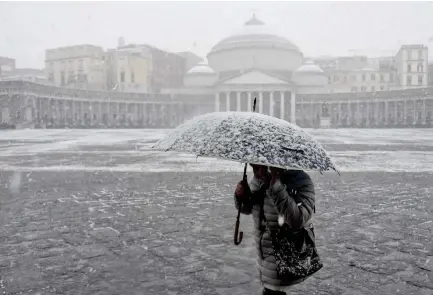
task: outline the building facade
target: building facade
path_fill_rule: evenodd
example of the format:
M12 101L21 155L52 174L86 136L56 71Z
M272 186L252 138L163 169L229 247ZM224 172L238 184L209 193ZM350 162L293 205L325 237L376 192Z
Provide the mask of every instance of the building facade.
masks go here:
M429 86L433 86L433 61L429 64L428 69L428 74L429 80L428 84Z
M101 47L90 45L80 45L76 46L64 47L46 50L45 67L46 75L51 83L56 86L98 90L102 90L106 89L106 80L105 55L104 51Z
M124 46L116 49L107 51L106 60L107 82L107 89L117 91L133 93L138 92L146 93L150 92L150 80L152 69L152 58L150 50L146 47L132 47Z
M368 68L362 68L364 69L342 70L332 70L327 72L328 76L329 90L330 93L345 93L350 92L354 93L361 92L367 92L388 91L396 88L396 85L393 73L387 70Z
M401 89L410 89L424 87L428 86L428 48L423 45L403 45L400 49L396 56L395 62L396 66L396 75L397 81Z
M0 78L6 76L10 75L11 72L15 70L15 59L10 58L6 57L1 57L0 55Z

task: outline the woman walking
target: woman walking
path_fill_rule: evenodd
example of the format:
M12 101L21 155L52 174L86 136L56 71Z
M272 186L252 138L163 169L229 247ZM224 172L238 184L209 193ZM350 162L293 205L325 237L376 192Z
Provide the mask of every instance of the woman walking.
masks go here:
M258 165L252 165L254 176L249 184L244 180L238 183L235 193L235 205L237 210L241 205L241 213L253 216L256 246L258 254L257 260L259 273L259 279L263 286L263 295L269 295L276 294L284 295L292 285L305 281L306 277L296 278L298 279L282 278L279 274L273 241L270 232L278 230L284 224L291 229L296 229L309 228L311 224L311 220L315 210L315 192L313 183L309 176L305 172L298 170L285 170Z

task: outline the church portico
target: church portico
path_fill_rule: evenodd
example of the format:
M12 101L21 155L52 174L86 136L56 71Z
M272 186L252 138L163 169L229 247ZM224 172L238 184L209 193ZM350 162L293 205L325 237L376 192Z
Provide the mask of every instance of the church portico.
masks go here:
M275 91L252 90L248 89L249 90L227 91L223 91L215 93L215 111L251 111L254 98L257 98L256 112L291 121L290 118L293 117L295 121L296 114L294 113L296 106L294 107L292 113L292 107L295 103L296 97L295 93L289 90Z

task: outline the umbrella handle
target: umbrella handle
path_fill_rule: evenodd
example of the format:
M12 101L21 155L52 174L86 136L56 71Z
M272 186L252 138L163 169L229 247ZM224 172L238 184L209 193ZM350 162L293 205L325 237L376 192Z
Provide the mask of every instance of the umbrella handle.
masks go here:
M239 206L236 223L235 225L234 238L234 243L235 245L239 245L242 241L243 237L243 233L241 230L239 233L240 216L242 204L239 204ZM244 168L243 181L245 181L246 183L247 179L247 174L246 176L247 168L247 167L248 164L246 162ZM255 96L253 103L253 105L252 112L256 112L255 111L257 99Z
M239 245L242 241L243 237L243 233L241 230L239 233L240 216L241 209L241 205L240 203L239 209L235 226L234 237L234 243L235 245Z

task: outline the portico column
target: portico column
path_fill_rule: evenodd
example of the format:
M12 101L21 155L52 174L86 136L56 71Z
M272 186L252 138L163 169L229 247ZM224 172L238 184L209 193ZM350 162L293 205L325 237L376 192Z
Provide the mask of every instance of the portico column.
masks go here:
M259 92L259 113L262 114L263 114L263 92Z
M252 111L252 93L250 92L248 92L248 100L247 104L248 108L248 111Z
M403 121L405 125L407 122L407 100L405 99L403 103Z
M341 126L342 118L342 106L341 102L338 102L338 115L337 126Z
M270 98L270 114L269 112L270 116L272 116L273 118L274 114L274 93L272 90L269 95L271 96L269 96Z
M230 111L230 92L226 92L226 111Z
M414 105L413 114L413 122L411 123L415 124L417 121L417 115L416 117L417 113L416 111L417 109L417 101L415 100L413 100L413 107Z
M296 124L296 95L292 90L291 95L291 123Z
M241 111L241 93L239 92L237 92L237 110L238 112Z
M215 111L218 112L220 111L219 94L219 93L216 93L215 96Z
M284 107L285 104L284 103L285 96L284 98L284 92L280 92L281 99L280 100L280 119L285 119L284 116L285 112Z

